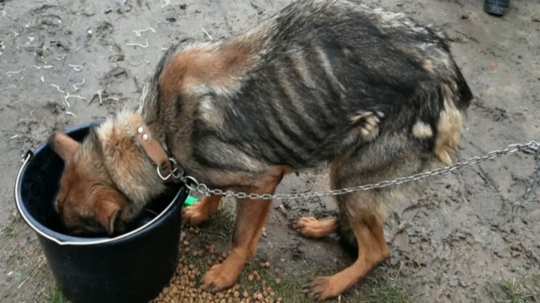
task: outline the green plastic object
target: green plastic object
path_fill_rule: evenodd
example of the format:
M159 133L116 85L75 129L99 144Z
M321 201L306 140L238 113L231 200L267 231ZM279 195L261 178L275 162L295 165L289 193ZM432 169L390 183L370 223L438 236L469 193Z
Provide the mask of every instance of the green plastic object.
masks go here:
M199 200L197 198L190 195L189 195L186 200L185 203L186 206L190 206L194 204L195 203L199 202Z

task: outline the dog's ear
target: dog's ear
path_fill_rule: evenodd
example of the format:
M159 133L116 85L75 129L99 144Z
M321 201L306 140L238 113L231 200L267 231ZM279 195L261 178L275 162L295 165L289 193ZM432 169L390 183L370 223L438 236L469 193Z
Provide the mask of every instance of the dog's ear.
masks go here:
M118 217L119 217L121 208L118 204L111 201L111 197L108 198L97 200L95 206L95 220L103 226L106 230L109 235L113 235L115 228L115 224Z
M52 150L56 152L65 162L71 160L76 151L79 147L79 143L68 136L62 133L57 132L49 137L48 143Z

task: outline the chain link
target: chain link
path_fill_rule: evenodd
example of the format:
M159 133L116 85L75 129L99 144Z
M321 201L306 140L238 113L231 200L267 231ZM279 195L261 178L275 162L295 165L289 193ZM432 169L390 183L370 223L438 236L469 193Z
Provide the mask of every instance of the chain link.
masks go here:
M526 186L524 193L513 203L512 207L512 211L515 213L522 205L527 199L530 193L534 190L537 185L539 180L540 180L540 148L537 148L534 155L535 163L535 170L527 185Z
M185 176L181 178L182 180L191 191L195 191L204 195L214 195L230 197L234 197L242 199L255 199L270 200L291 199L300 198L304 199L316 197L325 197L342 195L360 191L372 190L419 180L434 176L442 175L464 167L472 166L487 160L492 160L499 157L517 152L518 151L538 155L540 152L540 144L534 140L528 143L522 144L512 144L503 149L491 151L482 156L473 157L465 161L457 162L448 166L404 177L400 177L392 180L387 180L376 183L356 186L354 187L323 191L291 194L258 194L241 192L223 191L219 189L210 189L204 183L200 183L194 178L190 176Z

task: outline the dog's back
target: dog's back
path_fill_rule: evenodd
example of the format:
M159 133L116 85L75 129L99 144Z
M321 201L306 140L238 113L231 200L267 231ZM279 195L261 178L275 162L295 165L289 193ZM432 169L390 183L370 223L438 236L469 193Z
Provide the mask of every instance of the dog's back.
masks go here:
M195 119L191 141L194 156L203 167L254 172L263 171L273 165L284 165L297 169L311 167L333 159L383 136L401 133L418 141L417 145L433 151L442 162L449 163L452 150L456 148L461 133L462 111L468 107L472 94L451 56L443 35L404 16L370 8L351 1L316 1L296 1L275 16L241 37L223 43L195 45L182 50L172 50L162 63L165 75L161 74L161 94L167 91L162 79L173 79L171 61L176 64L175 73L183 69L184 95L180 103L193 103ZM206 58L207 62L197 65L195 58ZM213 57L219 57L219 64L211 62Z

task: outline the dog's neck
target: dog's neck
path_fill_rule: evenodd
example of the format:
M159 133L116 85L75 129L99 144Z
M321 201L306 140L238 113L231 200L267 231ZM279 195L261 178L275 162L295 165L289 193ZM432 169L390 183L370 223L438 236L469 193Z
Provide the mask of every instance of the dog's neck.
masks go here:
M160 134L154 133L138 113L123 112L101 124L96 130L97 137L100 142L105 163L109 174L118 188L131 202L131 212L134 216L150 201L164 192L166 188L165 181L158 175L158 166L162 175L166 176L170 173L164 165L168 160L165 147L159 140Z
M136 134L135 138L138 144L144 151L149 158L153 161L156 166L156 172L162 180L168 182L173 181L173 176L175 167L166 152L166 146L159 141L159 134L152 132L138 112L128 118L128 120Z

